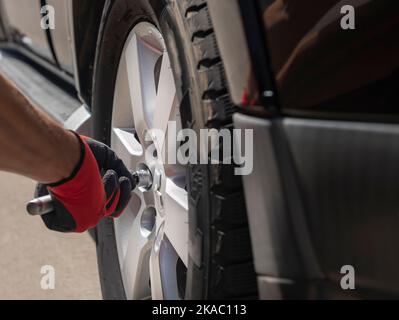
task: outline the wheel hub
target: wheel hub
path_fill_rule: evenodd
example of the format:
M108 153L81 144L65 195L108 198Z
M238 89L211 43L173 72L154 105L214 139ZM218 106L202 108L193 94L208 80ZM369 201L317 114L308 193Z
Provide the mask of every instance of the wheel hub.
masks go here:
M152 174L150 170L146 164L142 163L140 163L138 167L138 169L135 173L137 174L138 178L138 183L136 187L136 188L142 192L145 192L150 190L152 186L153 183Z

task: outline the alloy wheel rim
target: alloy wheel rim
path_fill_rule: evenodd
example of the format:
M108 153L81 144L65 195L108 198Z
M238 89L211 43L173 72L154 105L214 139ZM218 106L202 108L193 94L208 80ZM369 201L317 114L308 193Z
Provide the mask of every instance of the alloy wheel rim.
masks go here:
M182 297L181 286L182 277L178 273L179 266L187 267L188 221L188 200L185 188L185 169L177 165L165 165L162 160L167 152L164 142L169 120L176 121L177 126L181 126L174 79L164 40L159 30L153 25L147 22L141 22L133 28L126 41L120 60L115 87L112 123L111 146L130 170L145 169L150 171L152 179L150 188L136 189L132 194L132 199L122 216L114 221L115 233L120 267L127 299L178 299Z

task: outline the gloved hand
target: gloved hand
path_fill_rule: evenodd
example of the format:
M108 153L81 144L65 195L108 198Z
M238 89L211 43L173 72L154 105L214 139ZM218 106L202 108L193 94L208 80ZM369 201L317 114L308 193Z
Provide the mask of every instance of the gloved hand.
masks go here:
M122 214L131 197L131 192L136 186L137 182L135 178L127 169L123 163L111 149L104 144L87 137L77 135L81 144L81 155L80 160L70 177L55 184L48 185L38 184L36 191L36 196L43 196L50 193L53 199L54 211L41 216L46 226L51 230L63 232L83 232L97 225L103 217L117 217Z

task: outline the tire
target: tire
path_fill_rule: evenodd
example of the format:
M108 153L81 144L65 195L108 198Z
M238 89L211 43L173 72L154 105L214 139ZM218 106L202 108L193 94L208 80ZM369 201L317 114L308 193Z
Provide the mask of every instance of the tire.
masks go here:
M93 109L94 137L110 145L110 137L114 88L119 60L126 38L134 26L141 21L147 21L156 25L165 39L173 70L179 99L183 127L191 128L197 132L203 128L232 129L232 115L235 109L230 101L224 75L223 65L218 50L206 1L200 0L158 1L138 0L132 1L116 0L106 2L97 48L94 74L92 103ZM187 190L189 197L189 259L187 271L185 298L193 299L257 298L257 289L241 178L234 175L234 165L188 165L187 170ZM104 299L126 299L119 265L114 227L112 219L104 219L96 229L98 264L102 291Z

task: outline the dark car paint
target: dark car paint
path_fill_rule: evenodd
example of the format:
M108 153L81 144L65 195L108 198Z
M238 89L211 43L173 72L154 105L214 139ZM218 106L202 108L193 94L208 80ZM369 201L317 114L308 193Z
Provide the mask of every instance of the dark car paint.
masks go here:
M391 0L354 0L342 2L338 0L304 1L276 0L264 8L263 17L272 66L279 92L282 111L302 111L316 111L340 113L387 114L398 113L396 106L399 102L399 92L396 85L399 79L398 69L399 65L399 2ZM340 21L343 16L339 10L344 5L352 5L355 10L356 30L343 30L340 25Z
M263 259L257 263L260 290L262 298L377 298L399 297L399 251L397 247L399 222L398 217L399 199L396 195L398 188L399 120L398 116L399 94L399 19L398 2L386 0L336 1L257 0L261 10L270 65L269 74L274 77L277 89L279 111L276 118L264 121L254 127L265 128L264 143L270 138L269 158L276 162L274 170L269 162L255 150L255 158L259 157L261 181L280 181L263 188L274 194L282 193L282 203L278 204L275 197L269 199L268 207L275 208L259 214L249 209L250 220L259 221L264 213L271 229L275 227L272 239L274 245L271 251L263 244L261 231L251 230L252 241L258 243ZM310 238L323 276L315 278L307 272L305 267L309 262L300 249L304 238L296 232L295 216L302 210ZM344 30L340 28L340 5L352 4L356 11L356 30ZM340 286L342 265L352 265L356 272L356 290L343 290ZM275 225L277 213L288 216L285 225ZM292 264L286 255L299 255L299 265ZM253 121L244 118L237 122L246 128ZM247 186L257 186L253 178L245 178ZM278 255L268 255L277 248L287 248ZM290 204L280 212L274 212L283 203ZM286 236L294 232L294 238ZM299 206L292 209L293 202Z

